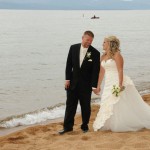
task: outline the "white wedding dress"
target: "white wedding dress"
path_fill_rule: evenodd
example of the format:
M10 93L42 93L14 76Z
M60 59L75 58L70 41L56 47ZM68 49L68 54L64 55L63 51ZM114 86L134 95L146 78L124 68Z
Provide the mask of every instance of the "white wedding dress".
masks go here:
M124 75L123 84L125 86L125 90L121 92L119 96L117 97L112 94L112 91L113 85L118 85L118 73L116 63L113 59L110 59L106 61L102 61L101 64L104 67L105 71L105 82L103 92L101 98L100 108L93 125L94 131L103 130L110 130L114 132L136 131L143 128L147 128L150 129L150 106L146 103L145 103L136 89L132 81L129 77Z

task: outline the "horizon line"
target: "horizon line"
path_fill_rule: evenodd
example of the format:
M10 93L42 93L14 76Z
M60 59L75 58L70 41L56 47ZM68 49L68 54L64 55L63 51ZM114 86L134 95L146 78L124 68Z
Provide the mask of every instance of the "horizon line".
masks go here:
M150 10L150 8L148 9L41 9L37 8L39 9L34 8L36 9L24 8L0 8L0 10L61 10L66 11L75 10L73 11L78 10L76 11L81 10L87 11L85 10L89 11L92 10L90 11L97 10Z

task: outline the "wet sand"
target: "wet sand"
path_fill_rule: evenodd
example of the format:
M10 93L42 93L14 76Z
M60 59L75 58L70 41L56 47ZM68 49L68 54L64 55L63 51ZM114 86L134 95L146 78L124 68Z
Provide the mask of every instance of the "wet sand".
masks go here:
M60 135L56 132L61 129L62 129L63 122L59 120L58 122L46 124L47 125L38 125L30 127L27 128L5 136L1 136L0 139L0 150L61 150L59 149L66 150L100 150L110 150L114 149L125 150L150 150L150 130L144 129L136 132L114 133L110 131L104 131L94 132L92 128L93 122L95 118L98 111L99 107L98 105L92 105L92 112L89 125L90 129L90 131L86 133L82 133L81 128L80 130L81 118L80 114L76 115L75 122L74 131L63 135ZM149 105L150 103L150 94L148 95L144 95L143 98Z

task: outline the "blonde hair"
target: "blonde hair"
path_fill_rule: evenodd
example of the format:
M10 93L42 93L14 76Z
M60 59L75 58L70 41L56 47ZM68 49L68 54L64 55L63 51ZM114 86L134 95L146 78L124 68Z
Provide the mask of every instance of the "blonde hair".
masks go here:
M109 48L110 52L110 57L112 58L115 54L116 52L120 51L120 43L119 39L115 36L109 36L105 38L109 43L110 49Z

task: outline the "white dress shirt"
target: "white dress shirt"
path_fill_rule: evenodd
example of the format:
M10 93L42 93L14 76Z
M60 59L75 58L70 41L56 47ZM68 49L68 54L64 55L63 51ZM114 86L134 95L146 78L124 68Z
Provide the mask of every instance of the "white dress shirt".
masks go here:
M80 68L82 64L85 56L87 52L88 48L84 48L82 45L81 43L80 52Z

